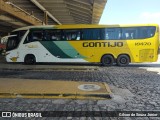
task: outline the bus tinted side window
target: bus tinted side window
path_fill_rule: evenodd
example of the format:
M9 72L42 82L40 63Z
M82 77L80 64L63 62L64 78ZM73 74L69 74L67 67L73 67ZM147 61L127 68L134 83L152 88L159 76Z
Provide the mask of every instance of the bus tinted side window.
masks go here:
M43 34L43 30L30 30L30 31L24 42L24 44L27 43L37 41L39 41L43 40L43 36L44 38Z
M121 34L121 29L119 28L106 28L105 31L105 39L108 40L117 40L121 39L122 35Z
M156 29L156 27L153 27L150 26L146 27L139 27L139 31L138 38L143 38L141 39L145 38L149 38L154 36Z
M82 32L82 40L100 40L101 38L101 29L97 29L99 28L95 29L83 29Z
M138 29L135 27L131 27L133 28L122 28L122 38L125 39L137 39L138 37Z
M56 30L52 29L54 30L45 30L45 33L44 40L49 41L57 41L61 40L61 30Z
M80 30L63 30L64 35L66 40L80 40L80 36L81 36Z
M134 27L122 28L122 39L143 39L153 37L155 33L156 28L155 27L147 26L145 27Z
M148 37L153 37L154 36L156 31L156 27L148 27Z
M37 31L32 31L31 34L32 34L31 39L33 41L42 41L43 39L43 30L35 30Z

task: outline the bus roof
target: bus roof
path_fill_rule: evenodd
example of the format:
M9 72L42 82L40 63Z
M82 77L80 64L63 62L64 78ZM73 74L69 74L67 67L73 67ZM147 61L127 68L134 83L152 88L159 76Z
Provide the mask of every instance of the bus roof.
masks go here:
M47 28L60 29L73 29L76 28L74 29L79 28L97 28L112 27L132 27L136 26L134 27L139 26L158 26L158 24L125 24L127 25L123 24L125 25L121 24L111 25L106 25L92 24L74 24L70 25L46 25L34 26L30 26L19 28L14 30L13 33L14 31L27 30L33 28L45 28L43 29Z

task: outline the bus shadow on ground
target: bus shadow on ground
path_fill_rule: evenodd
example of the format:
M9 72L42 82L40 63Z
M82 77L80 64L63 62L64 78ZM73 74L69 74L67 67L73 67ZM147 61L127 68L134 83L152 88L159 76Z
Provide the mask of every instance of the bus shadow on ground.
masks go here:
M119 66L115 64L111 66L104 66L99 63L37 63L32 65L28 65L23 63L13 63L1 62L0 60L0 64L2 64L6 65L4 64L9 65L13 65L17 66L15 65L30 66L42 66L46 65L47 67L47 65L60 66L65 66L63 67L68 66L81 66L88 67L86 66L91 66L95 67L94 66L103 68L112 67L151 67L160 68L160 62L159 64L155 63L130 63L129 65L125 66Z
M160 64L154 63L139 64L138 63L136 64L130 64L127 66L125 67L147 67L148 68L149 67L160 68Z

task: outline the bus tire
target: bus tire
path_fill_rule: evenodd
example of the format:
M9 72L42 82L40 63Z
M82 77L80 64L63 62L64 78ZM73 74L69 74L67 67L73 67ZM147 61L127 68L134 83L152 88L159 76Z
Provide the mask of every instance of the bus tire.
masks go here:
M114 62L114 57L111 55L104 55L101 59L101 64L104 66L112 66Z
M130 61L130 57L127 55L122 54L124 55L119 55L117 59L117 65L120 66L127 66L128 65Z
M34 55L30 54L29 54L25 56L24 63L28 65L35 64L36 64L36 59Z

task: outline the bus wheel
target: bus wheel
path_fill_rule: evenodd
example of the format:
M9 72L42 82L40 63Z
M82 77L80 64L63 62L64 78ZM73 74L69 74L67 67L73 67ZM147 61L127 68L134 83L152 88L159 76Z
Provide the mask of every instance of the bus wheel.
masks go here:
M101 62L103 66L112 66L114 62L114 57L111 55L105 55L101 58Z
M24 63L30 65L31 64L35 64L36 63L36 59L34 55L30 54L31 55L26 55L24 61Z
M117 65L120 66L127 66L129 64L130 60L129 56L127 55L119 55L117 59Z

